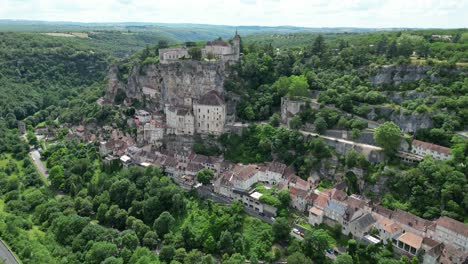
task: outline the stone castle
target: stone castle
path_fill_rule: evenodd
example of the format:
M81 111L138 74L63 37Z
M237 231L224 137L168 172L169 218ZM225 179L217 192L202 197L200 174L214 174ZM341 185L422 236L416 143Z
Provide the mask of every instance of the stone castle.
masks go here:
M238 61L240 54L240 37L236 31L231 43L222 40L208 41L207 43L201 50L202 59L213 60L213 59L227 62L230 61ZM190 58L189 51L190 47L183 46L183 47L160 49L159 54L160 63L168 63L178 61L181 59L185 59Z

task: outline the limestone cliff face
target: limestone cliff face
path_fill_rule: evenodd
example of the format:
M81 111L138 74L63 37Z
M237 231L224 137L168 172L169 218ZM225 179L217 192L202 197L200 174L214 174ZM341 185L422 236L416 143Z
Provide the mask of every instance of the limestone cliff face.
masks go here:
M429 75L428 72L432 68L428 66L414 65L385 65L371 69L369 76L369 81L375 86L386 84L398 85L404 82L414 81L418 81L422 79L431 79L432 81L436 81L436 77L433 75Z
M433 127L433 123L431 114L425 113L408 113L403 110L398 110L391 107L381 106L370 106L370 110L368 114L367 113L367 118L371 120L381 121L382 122L388 120L392 121L398 125L405 132L414 132L420 129Z
M118 74L118 69L117 65L112 65L114 66L111 66L107 75L107 80L108 82L106 92L104 99L107 103L113 103L118 91L124 89L124 84L119 81Z
M126 84L114 82L117 75L116 69L111 69L109 73L109 82L106 97L109 102L116 94L116 89L122 88L126 95L126 102L130 103L135 100L145 102L146 106L154 107L158 110L162 110L166 103L183 105L185 98L192 98L197 99L207 92L213 90L223 94L224 90L223 86L225 78L225 64L221 62L182 61L165 64L152 64L144 66L137 65L133 67L128 77L128 81Z

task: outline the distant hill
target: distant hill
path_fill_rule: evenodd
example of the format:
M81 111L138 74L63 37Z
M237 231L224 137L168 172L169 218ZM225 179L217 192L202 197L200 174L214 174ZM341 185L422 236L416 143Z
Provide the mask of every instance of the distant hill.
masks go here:
M118 31L125 32L142 33L150 35L156 34L171 41L187 41L210 40L218 37L227 38L231 37L237 28L240 34L244 36L258 34L278 34L301 33L358 33L383 31L405 30L400 28L387 28L383 29L375 28L355 28L349 27L317 28L286 26L267 27L265 26L239 26L239 27L223 25L192 24L148 23L133 22L121 23L91 23L69 22L32 21L24 20L0 20L0 31L44 32L80 32L103 31Z

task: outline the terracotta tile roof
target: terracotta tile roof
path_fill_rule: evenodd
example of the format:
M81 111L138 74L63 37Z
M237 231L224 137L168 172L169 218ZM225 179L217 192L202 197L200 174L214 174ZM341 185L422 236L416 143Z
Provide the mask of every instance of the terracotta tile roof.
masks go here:
M198 104L202 105L219 106L223 105L224 104L224 100L221 98L220 94L216 91L213 90L206 93L206 94L202 96L198 102Z
M177 161L175 158L171 157L167 157L164 162L164 166L174 168L176 167L178 162Z
M431 143L426 142L417 140L413 140L412 143L413 146L417 146L422 148L427 149L441 153L449 154L450 150L449 148L438 145Z
M199 164L191 162L187 164L187 166L186 170L190 172L195 172L195 173L204 168L203 167L203 166Z
M226 42L221 40L217 40L213 41L208 41L206 45L213 46L221 46L228 47L230 46L229 43Z
M389 219L384 217L385 218L382 218L377 221L383 230L384 229L387 233L394 234L398 233L402 231L402 228L397 224L393 221Z
M310 183L295 175L290 175L288 178L289 182L295 186L296 187L306 191L310 190Z
M234 167L234 171L235 177L239 180L240 180L244 181L254 176L258 171L258 166L250 164L248 165L236 165L235 169Z
M317 216L319 216L323 215L323 210L316 207L312 207L309 209L309 213L311 213Z
M367 201L362 200L352 196L349 196L345 201L346 204L351 207L357 209L363 209L367 203L365 202Z
M418 249L421 247L423 239L422 237L417 235L410 232L407 232L403 234L397 239L400 241L416 249Z
M422 243L422 244L426 245L430 248L432 248L440 244L440 242L434 240L428 237L424 237Z
M267 164L267 170L273 172L281 174L284 174L285 170L288 167L285 164L277 162L271 162Z
M288 178L292 175L295 175L295 171L293 167L291 166L293 165L289 166L285 169L284 174L285 177Z
M391 218L393 213L394 213L393 211L387 208L383 207L379 205L375 205L377 206L373 206L372 210L377 214L378 214L387 218Z
M415 229L423 232L426 231L427 227L431 225L431 222L427 220L421 218L415 215L400 209L397 209L392 215L392 219L396 222L398 223L407 225Z
M210 158L207 156L199 154L197 154L192 160L193 162L198 163L208 163L210 162Z
M441 216L436 222L436 224L452 231L458 234L468 237L468 225L448 217L444 216Z
M232 186L232 182L234 177L234 173L230 171L226 171L222 173L221 173L220 177L221 179L221 183L226 186Z
M308 193L307 191L294 187L290 187L289 190L290 190L290 194L291 198L301 198L305 199Z
M287 183L282 181L282 182L279 183L277 187L278 192L279 191L285 189L287 189Z
M346 193L341 190L336 190L332 195L332 199L339 200L337 201L342 201L346 200L347 196L348 197Z
M314 200L313 205L317 207L322 209L326 206L329 199L326 195L319 194L317 198Z

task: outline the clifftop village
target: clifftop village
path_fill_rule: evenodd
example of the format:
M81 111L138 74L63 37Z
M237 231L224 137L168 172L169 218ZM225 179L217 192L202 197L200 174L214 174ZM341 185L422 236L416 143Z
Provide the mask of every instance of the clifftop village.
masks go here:
M354 238L365 243L392 243L395 250L402 255L413 256L423 255L424 263L466 263L468 255L468 227L463 223L444 216L432 221L426 220L405 211L386 209L374 201L358 195L346 195L347 187L343 181L331 189L318 188L321 179L328 177L331 172L313 173L306 179L300 178L292 167L276 161L259 164L234 164L221 156L217 157L195 154L191 148L185 147L168 150L165 146L165 138L181 140L195 135L203 137L218 136L228 131L238 133L247 125L236 122L225 100L226 94L218 92L224 88L220 88L206 92L199 97L187 97L177 103L165 102L162 111L151 111L151 109L138 109L127 124L137 130L136 136L125 134L114 126L107 126L95 130L85 126L75 127L70 137L99 143L99 151L105 163L121 162L124 167L133 166L154 166L160 168L177 183L186 190L199 189L226 201L240 200L246 209L254 212L264 218L274 219L278 210L269 200L261 197L268 195L261 190L271 190L274 194L287 188L291 200L290 207L308 215L308 221L311 226L322 224L333 226L340 223L344 235L351 234ZM366 142L352 141L344 134L331 131L322 135L304 131L300 131L306 135L322 137L327 144L341 154L353 149L365 155L372 164L384 160L380 147ZM240 36L236 33L230 42L220 40L208 42L202 49L202 63L232 63L238 61L240 56ZM451 158L450 149L430 143L414 140L409 144L402 138L402 145L398 154L402 161L410 163L419 162L428 154L437 160L446 160ZM190 56L187 47L159 49L160 64L181 64L188 63ZM286 98L282 98L281 113L282 124L286 126L291 118L306 104L303 100ZM205 186L197 182L196 174L202 169L211 169L214 173L212 184ZM39 129L35 133L42 134L47 133Z

